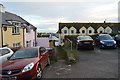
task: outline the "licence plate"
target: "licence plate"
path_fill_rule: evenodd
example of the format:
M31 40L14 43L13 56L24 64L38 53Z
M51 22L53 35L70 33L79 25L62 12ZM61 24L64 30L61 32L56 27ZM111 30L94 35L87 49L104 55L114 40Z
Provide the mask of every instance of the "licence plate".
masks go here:
M89 44L91 42L84 42L85 44Z
M3 78L0 80L17 80L17 77L9 77L7 78Z
M113 46L110 44L106 45L109 46Z

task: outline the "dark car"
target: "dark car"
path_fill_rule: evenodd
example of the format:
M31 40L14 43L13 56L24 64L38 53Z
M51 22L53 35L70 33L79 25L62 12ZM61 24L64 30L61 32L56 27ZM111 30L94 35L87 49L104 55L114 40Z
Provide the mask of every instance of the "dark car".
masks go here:
M114 38L117 44L117 46L119 46L120 48L120 34L119 34L114 37Z
M89 49L87 48L92 49L94 49L94 40L89 36L79 36L77 37L76 46L78 50L82 48L86 49L85 48Z
M1 65L0 66L0 74L1 74L0 78L2 78L2 80L33 80L40 79L42 76L42 71L48 63L49 65L50 63L48 52L44 47L35 47L33 48L27 48L21 49L15 52L12 56L8 58L8 61L7 61Z
M99 34L99 36L97 37L95 41L97 46L100 48L116 48L117 46L116 45L116 41L108 34Z

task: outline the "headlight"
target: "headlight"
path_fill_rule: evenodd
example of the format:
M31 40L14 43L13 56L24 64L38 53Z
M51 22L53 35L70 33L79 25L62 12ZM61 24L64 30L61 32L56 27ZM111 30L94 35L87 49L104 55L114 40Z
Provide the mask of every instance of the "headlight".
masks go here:
M116 44L116 41L114 41L114 44Z
M104 44L103 40L102 42L101 40L100 43Z
M29 63L31 64L26 65L22 71L22 72L26 72L30 70L34 67L34 63Z

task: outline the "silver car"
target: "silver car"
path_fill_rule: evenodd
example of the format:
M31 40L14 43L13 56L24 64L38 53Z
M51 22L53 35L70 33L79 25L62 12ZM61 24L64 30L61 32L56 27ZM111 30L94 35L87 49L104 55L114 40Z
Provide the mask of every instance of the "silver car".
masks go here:
M6 61L8 57L9 57L14 53L10 48L4 47L2 48L0 48L0 64L1 64Z

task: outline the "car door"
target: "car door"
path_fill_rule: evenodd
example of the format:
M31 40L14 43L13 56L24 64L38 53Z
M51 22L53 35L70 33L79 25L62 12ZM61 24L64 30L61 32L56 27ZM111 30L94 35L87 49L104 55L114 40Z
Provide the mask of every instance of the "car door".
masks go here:
M43 69L45 66L46 66L48 57L47 54L47 52L45 48L44 47L40 47L39 49L40 55L40 63Z
M97 36L95 42L95 43L98 47L100 44L100 40L99 36Z

